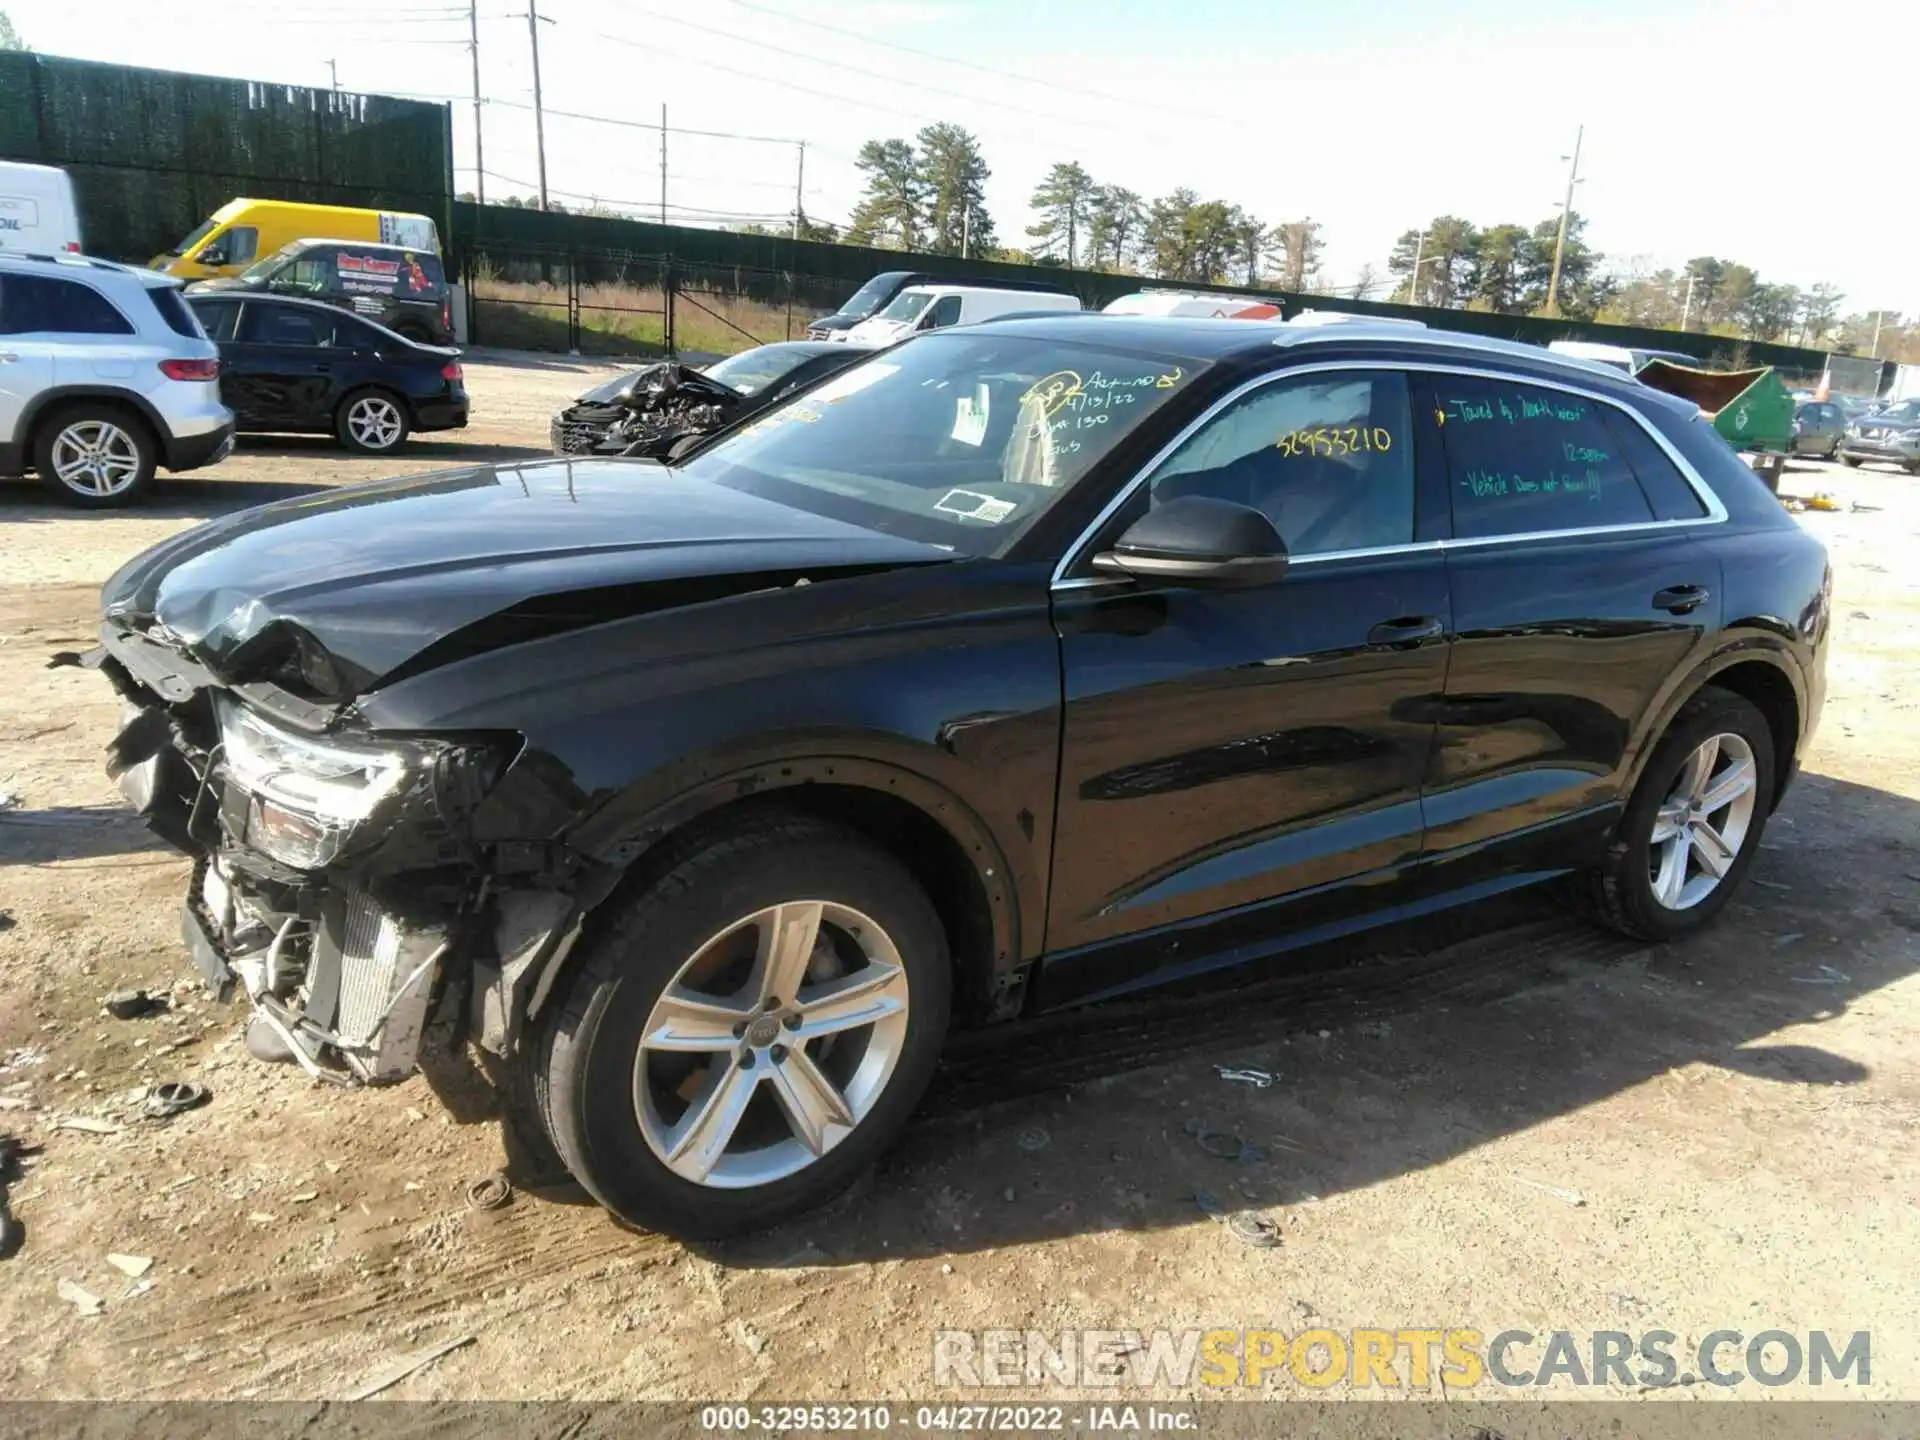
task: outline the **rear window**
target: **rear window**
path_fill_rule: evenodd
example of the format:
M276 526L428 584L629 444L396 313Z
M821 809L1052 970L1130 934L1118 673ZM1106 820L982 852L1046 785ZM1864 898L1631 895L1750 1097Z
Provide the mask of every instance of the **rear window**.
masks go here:
M136 329L101 293L77 281L49 276L10 274L0 278L0 334L60 333L65 334L131 335Z
M201 339L208 338L194 313L183 298L179 290L171 286L160 286L148 290L148 296L169 328L183 337Z

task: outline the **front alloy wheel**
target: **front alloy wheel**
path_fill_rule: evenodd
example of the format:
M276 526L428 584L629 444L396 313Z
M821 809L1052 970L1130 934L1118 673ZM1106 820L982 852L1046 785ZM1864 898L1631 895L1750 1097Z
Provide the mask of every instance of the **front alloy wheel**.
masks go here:
M807 816L762 813L677 846L656 872L598 923L540 1019L523 1058L538 1120L574 1177L607 1207L630 1222L680 1237L709 1238L777 1223L843 1190L902 1128L932 1076L947 1026L952 976L945 928L925 891L900 861L854 831Z
M657 1158L682 1179L723 1189L759 1185L794 1175L832 1150L870 1113L897 1066L907 1032L910 998L906 975L893 941L873 919L844 905L801 900L764 909L728 927L692 956L657 1000L643 1030L634 1070L634 1104L642 1135Z

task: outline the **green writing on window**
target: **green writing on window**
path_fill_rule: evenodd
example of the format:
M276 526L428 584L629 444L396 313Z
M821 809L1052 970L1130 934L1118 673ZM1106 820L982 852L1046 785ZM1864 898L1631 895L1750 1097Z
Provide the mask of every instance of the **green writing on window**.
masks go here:
M1540 422L1573 424L1586 421L1591 413L1586 403L1567 397L1536 398L1515 393L1476 400L1459 397L1443 399L1443 423L1450 418L1464 425L1485 422L1513 424Z
M1556 495L1574 499L1583 498L1597 502L1602 496L1602 478L1598 470L1588 467L1578 472L1549 470L1544 474L1526 474L1487 469L1469 469L1458 485L1476 499L1495 499L1512 496Z

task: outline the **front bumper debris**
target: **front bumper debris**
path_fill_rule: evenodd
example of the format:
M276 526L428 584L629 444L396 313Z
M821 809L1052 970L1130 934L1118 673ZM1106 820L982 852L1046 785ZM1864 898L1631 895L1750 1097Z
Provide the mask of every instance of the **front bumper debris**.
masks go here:
M564 850L506 837L490 847L475 842L474 806L489 786L476 747L441 747L442 760L368 822L349 852L308 869L294 868L251 841L263 807L229 772L215 695L253 699L258 686L224 687L208 671L151 638L125 632L109 621L99 651L58 658L102 671L122 695L124 724L109 749L108 773L154 832L196 860L180 918L183 943L208 991L224 1000L243 994L270 1039L254 1053L292 1060L316 1077L346 1084L394 1082L414 1072L431 1016L472 1017L473 1037L485 1048L508 1054L580 927L585 873ZM301 701L281 695L281 714L297 714Z

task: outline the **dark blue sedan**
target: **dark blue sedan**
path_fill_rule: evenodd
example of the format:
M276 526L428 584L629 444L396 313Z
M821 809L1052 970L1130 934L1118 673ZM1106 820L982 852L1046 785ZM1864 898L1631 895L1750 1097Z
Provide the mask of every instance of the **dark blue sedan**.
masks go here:
M241 433L333 433L348 450L368 455L398 452L413 432L462 428L468 424L469 404L458 350L417 343L384 327L317 302L286 297L212 292L187 295L187 301L220 351L222 399L234 410Z

